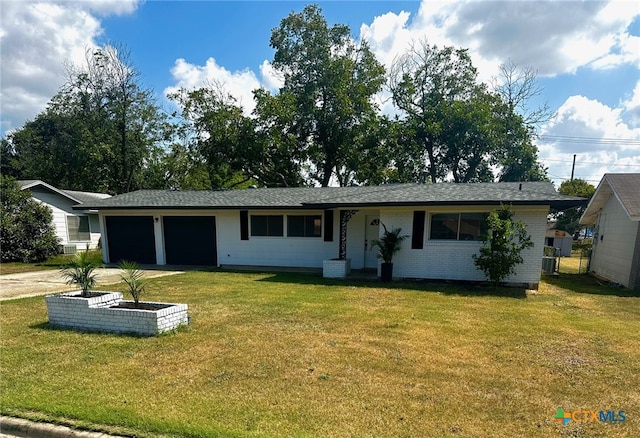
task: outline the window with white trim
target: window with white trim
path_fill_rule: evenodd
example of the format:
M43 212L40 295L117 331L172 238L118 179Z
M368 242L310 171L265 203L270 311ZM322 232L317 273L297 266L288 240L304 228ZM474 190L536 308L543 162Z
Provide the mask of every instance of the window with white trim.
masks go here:
M91 239L89 221L89 216L67 216L67 225L68 237L70 242L75 242L90 241Z

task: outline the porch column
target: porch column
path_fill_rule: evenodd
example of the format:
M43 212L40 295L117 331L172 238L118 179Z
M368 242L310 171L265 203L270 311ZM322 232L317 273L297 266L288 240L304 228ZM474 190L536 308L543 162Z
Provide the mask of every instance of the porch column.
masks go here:
M340 210L340 231L339 254L339 260L346 260L347 248L347 225L352 216L358 212L358 210Z

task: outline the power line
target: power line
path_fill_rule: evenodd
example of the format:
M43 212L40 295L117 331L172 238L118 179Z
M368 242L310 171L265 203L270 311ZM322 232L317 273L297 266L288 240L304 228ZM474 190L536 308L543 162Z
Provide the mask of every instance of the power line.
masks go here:
M640 164L621 164L598 162L583 162L579 161L575 163L578 165L596 165L616 167L640 167ZM553 159L539 158L540 161L544 161L564 163L570 164L573 162L570 160L563 160Z
M543 140L552 141L572 143L618 145L625 145L640 146L640 139L603 138L571 136L548 135L544 134L539 136L539 139Z

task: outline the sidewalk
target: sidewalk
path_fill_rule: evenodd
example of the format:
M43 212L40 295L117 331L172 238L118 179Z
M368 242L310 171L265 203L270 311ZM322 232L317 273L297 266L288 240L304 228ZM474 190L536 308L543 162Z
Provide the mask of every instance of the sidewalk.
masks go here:
M82 431L73 429L63 426L45 423L35 422L27 420L4 416L0 416L0 438L10 437L33 438L110 438L115 436L97 432Z

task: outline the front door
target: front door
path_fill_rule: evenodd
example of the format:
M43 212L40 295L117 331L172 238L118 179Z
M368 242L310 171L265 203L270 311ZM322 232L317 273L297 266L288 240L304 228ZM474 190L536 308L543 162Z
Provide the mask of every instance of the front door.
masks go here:
M378 260L377 256L378 252L378 248L372 246L372 241L379 239L379 215L375 214L376 215L366 215L365 221L365 243L364 268L370 268L377 269L378 264Z

